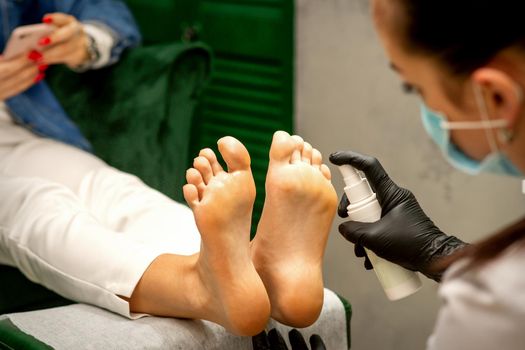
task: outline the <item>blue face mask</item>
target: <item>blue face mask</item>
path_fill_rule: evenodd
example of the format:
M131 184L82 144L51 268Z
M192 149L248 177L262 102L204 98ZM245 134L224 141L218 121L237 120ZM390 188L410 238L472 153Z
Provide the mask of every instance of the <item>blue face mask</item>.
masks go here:
M427 132L438 146L449 163L456 168L471 175L476 175L482 173L486 173L501 174L515 176L523 176L519 169L517 169L505 155L499 151L495 142L492 132L487 133L491 147L493 151L481 161L474 160L461 151L457 146L453 144L450 138L450 130L455 129L485 129L489 131L494 128L501 128L507 126L506 120L488 120L484 106L484 101L480 100L480 93L476 91L478 99L478 104L482 104L480 113L484 114L484 120L477 122L448 122L444 116L430 110L426 105L422 105L421 114L424 127Z

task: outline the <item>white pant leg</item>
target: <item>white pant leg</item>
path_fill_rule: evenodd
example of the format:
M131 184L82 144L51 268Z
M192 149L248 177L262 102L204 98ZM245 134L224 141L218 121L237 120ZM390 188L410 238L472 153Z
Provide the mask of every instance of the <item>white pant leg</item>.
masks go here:
M173 254L190 255L200 251L200 235L195 223L191 210L186 206L176 202L159 192L146 186L142 181L133 175L127 174L110 167L104 167L91 172L84 177L79 187L79 196L95 216L114 230L124 232L126 236L142 243L153 245L159 248L166 249Z
M91 303L129 316L128 304L114 294L129 296L140 278L153 259L162 253L193 254L200 249L200 237L190 210L145 185L137 178L112 168L91 154L64 144L37 136L5 119L0 118L0 176L5 183L1 185L0 224L0 262L18 267L31 279L73 300ZM101 273L107 263L112 267L108 273ZM83 278L92 275L95 280ZM11 202L19 204L14 206L6 204Z
M128 303L116 295L130 297L143 273L154 259L166 251L128 239L126 235L108 229L99 223L87 210L72 191L61 185L37 178L17 178L0 176L0 197L2 201L0 208L0 263L16 266L30 279L72 300L93 304L131 318Z
M131 239L138 241L169 248L173 254L189 255L198 252L200 248L200 236L190 209L172 200L146 185L136 177L114 169L92 154L68 145L49 139L39 137L17 125L0 120L0 174L27 177L38 177L62 184L71 189L98 220L112 230L123 232ZM3 136L18 134L22 135L17 137L21 142L13 142L2 148L1 140Z

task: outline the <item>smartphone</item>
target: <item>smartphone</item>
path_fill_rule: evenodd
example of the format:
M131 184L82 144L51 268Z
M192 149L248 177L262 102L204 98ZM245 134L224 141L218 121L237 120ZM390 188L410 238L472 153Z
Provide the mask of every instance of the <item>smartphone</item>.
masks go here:
M4 59L10 59L30 51L34 49L38 49L38 41L42 38L52 33L56 27L45 23L26 25L18 27L12 32L4 50L3 55Z

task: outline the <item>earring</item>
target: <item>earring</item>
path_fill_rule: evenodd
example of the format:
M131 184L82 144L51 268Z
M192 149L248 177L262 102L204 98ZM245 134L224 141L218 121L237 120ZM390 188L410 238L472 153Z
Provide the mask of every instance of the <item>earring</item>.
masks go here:
M510 144L514 139L514 137L515 135L513 130L509 128L502 128L498 130L498 137L501 143L506 144Z

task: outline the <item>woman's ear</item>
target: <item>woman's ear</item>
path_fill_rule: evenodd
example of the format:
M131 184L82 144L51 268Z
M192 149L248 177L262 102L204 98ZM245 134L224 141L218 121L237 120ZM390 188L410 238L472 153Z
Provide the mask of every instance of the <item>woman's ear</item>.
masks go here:
M512 128L517 121L521 111L523 100L523 91L520 85L502 70L488 67L484 67L476 70L472 75L473 83L479 85L483 94L490 119L503 119L508 121L509 128Z

